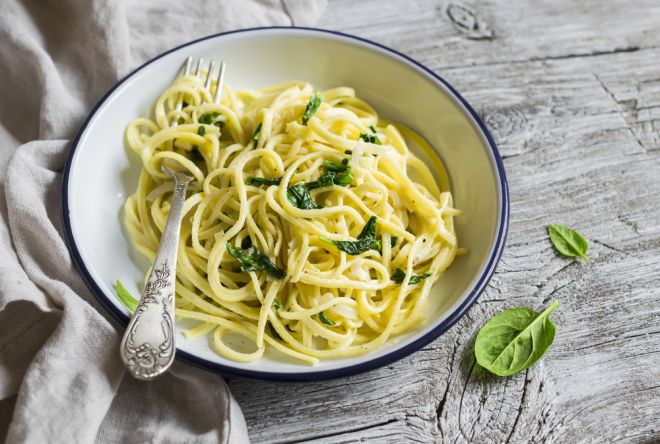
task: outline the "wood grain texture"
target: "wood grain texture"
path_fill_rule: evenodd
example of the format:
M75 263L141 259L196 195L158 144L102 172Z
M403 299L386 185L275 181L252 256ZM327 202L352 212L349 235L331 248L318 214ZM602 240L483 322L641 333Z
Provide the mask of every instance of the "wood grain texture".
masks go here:
M447 334L408 358L381 369L340 380L300 384L281 384L232 379L229 384L243 409L253 442L584 442L656 442L660 440L660 162L660 2L653 0L510 1L494 0L480 2L331 0L320 26L368 37L412 56L451 82L482 115L501 149L508 176L512 202L510 236L496 275L476 305ZM477 330L496 312L519 305L540 309L556 298L561 304L552 317L558 329L554 345L539 363L516 377L498 378L481 373L475 365L472 346ZM590 263L561 259L553 253L544 228L548 223L561 223L578 229L590 241Z

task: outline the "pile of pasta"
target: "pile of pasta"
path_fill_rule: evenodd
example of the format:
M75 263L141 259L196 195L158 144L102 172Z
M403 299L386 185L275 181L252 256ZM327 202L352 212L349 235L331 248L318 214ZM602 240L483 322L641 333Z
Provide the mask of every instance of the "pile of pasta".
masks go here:
M176 159L195 179L187 191L176 270L176 317L201 321L183 333L189 338L209 334L215 351L226 358L243 362L256 361L269 348L311 365L321 360L361 355L380 347L390 338L422 325L425 305L434 284L456 256L458 250L453 218L459 214L448 189L441 190L426 164L410 152L402 133L415 137L407 128L386 122L348 86L317 92L310 83L290 82L259 89L235 91L224 85L221 103L213 103L214 83L208 91L199 77L188 75L179 77L157 100L152 119L137 119L128 126L126 136L129 147L139 156L143 165L137 189L125 202L123 217L134 247L153 261L167 217L174 183L160 170L163 159ZM251 347L236 347L238 334Z

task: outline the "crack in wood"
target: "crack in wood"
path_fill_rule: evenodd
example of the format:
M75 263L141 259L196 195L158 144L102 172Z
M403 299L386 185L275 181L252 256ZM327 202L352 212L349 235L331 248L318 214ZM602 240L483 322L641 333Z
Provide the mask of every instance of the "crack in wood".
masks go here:
M293 444L309 442L322 439L336 437L352 433L361 432L368 430L377 428L394 423L401 421L399 419L392 418L387 420L365 426L347 429L340 430L340 431L322 434L318 434L308 438L296 439L291 440L273 441L274 443L283 444Z
M505 442L508 443L510 442L513 435L516 430L517 425L524 408L524 403L526 398L527 392L527 388L530 381L528 378L529 369L526 369L525 372L523 385L521 397L519 405L517 409L517 413L512 426L511 431L507 437Z

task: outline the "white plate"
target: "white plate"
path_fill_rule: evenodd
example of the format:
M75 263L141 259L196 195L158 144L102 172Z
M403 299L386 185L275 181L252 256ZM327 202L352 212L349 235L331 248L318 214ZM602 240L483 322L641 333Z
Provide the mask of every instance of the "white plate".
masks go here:
M508 193L504 170L496 146L481 120L463 98L444 80L412 59L376 43L345 34L315 29L289 28L258 28L215 35L186 44L160 55L137 69L113 87L94 108L82 126L72 147L65 171L62 203L64 226L70 251L90 289L123 324L127 323L128 313L114 294L113 283L118 278L137 296L148 264L133 251L119 219L124 199L136 189L140 161L125 147L124 136L126 125L135 118L150 115L155 101L174 79L184 59L189 56L223 60L227 63L226 82L235 88L254 88L294 79L308 81L320 89L342 86L354 87L358 96L374 106L380 116L409 126L428 140L444 161L450 176L456 206L465 212L455 220L460 245L469 249L469 254L456 260L432 290L427 323L421 329L391 340L378 350L360 357L324 361L314 366L308 366L270 354L253 363L236 363L218 355L211 349L207 337L189 341L177 334L177 358L199 366L231 374L273 380L312 380L353 374L387 364L413 352L437 338L460 318L483 290L492 274L503 248L508 226Z

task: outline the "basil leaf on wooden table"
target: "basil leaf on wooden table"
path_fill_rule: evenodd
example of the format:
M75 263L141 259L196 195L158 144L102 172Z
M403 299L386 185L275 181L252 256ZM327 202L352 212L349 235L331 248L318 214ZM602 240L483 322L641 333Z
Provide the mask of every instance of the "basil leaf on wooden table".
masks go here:
M130 293L123 285L118 279L115 283L114 288L121 302L128 308L130 312L134 312L138 304L138 299L131 295Z
M240 265L241 270L245 272L254 271L260 271L265 272L274 278L281 279L286 276L286 272L275 265L268 256L252 246L245 250L238 248L233 245L228 243L227 246L227 251Z
M585 238L578 232L565 226L558 224L550 224L547 228L550 239L556 251L562 255L568 257L580 257L586 260L588 260L587 254L588 244Z
M524 307L507 310L496 315L487 322L478 333L475 344L475 354L478 364L487 370L499 376L509 376L520 372L530 367L540 359L552 343L557 329L548 316L558 307L558 302L554 301L547 309L540 313Z

